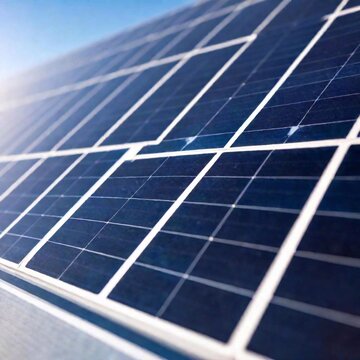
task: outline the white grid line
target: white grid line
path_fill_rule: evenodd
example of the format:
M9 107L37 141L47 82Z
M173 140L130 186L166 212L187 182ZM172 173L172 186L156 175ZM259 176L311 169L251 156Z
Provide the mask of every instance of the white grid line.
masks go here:
M339 147L338 151L341 148L346 148L346 149L353 143L355 143L355 139L352 141L341 141L341 143L337 143L337 144ZM38 275L36 272L33 272L32 275L36 277L38 277L39 273ZM251 353L248 353L247 351L246 356L251 356ZM31 273L29 270L28 273ZM356 129L357 131L360 129ZM53 283L56 284L56 282ZM108 300L108 301L112 302L109 300ZM244 353L241 354L244 355ZM357 134L356 132L356 134L355 137ZM26 268L25 270L27 270ZM73 290L75 290L74 288ZM353 132L354 134L354 131ZM353 137L353 134L352 135ZM340 162L341 164L341 161Z
M338 147L304 206L301 212L284 241L279 251L258 288L251 302L246 310L233 334L229 343L237 353L245 349L261 320L263 315L292 259L301 240L313 217L321 201L337 172L350 146L346 143ZM353 138L357 136L360 130L360 118L359 118L349 133L347 138ZM347 0L344 0L340 5L339 9L346 5Z
M224 153L233 152L264 151L269 150L282 150L321 147L325 147L338 146L344 143L356 145L360 143L360 139L354 139L338 138L336 139L319 140L298 142L271 144L259 145L248 145L236 146L228 148L210 148L190 150L168 151L145 154L139 154L134 157L134 160L154 159L159 158L183 156L188 156L204 154ZM150 141L148 142L137 142L130 144L113 145L74 149L49 152L15 155L6 155L0 156L0 163L7 162L16 162L30 160L77 155L106 152L122 150L132 147L154 145L154 142Z
M123 68L113 73L105 75L102 77L93 78L82 81L78 83L75 83L51 90L48 92L48 96L42 95L32 100L20 101L12 101L7 104L1 104L0 107L1 110L15 107L35 101L39 101L43 99L83 88L97 83L111 80L115 78L136 72L143 71L149 68L160 65L179 60L188 53L181 53L173 56L160 59L156 62L152 61L133 67ZM235 44L242 40L240 38L226 42L220 43L216 45L203 48L203 52L214 51L218 49L217 45L226 47L231 45L233 43ZM356 6L342 11L337 16L339 17L351 14L360 11L360 6ZM227 8L226 12L233 12L237 5ZM328 15L323 18L326 19L332 15ZM202 54L201 50L195 55Z
M149 98L175 73L191 58L187 58L180 62L176 65L161 79L141 98L104 134L96 143L93 147L96 147L102 143L129 117ZM34 249L23 259L20 266L24 268L30 260L53 235L71 216L79 207L78 204L83 204L92 194L90 190L92 190L94 185L66 214L44 237L42 241L36 245ZM3 236L21 220L49 191L45 191L17 218L3 231L1 236ZM195 49L199 46L199 47L206 43L219 32L222 28L228 24L228 18L233 18L233 14L230 14L218 25L214 31L199 42ZM245 6L236 7L235 11L241 11ZM139 147L131 147L129 151L135 148L137 153L140 149ZM102 184L107 178L101 178ZM80 161L86 155L82 155ZM89 192L91 195L87 196ZM111 175L111 172L107 172ZM96 184L98 184L99 180Z
M237 5L228 6L219 10L217 8L219 4L214 4L217 5L210 9L203 15L198 16L195 19L189 20L181 24L172 26L161 31L160 32L152 33L140 39L137 39L127 43L123 46L119 46L114 50L107 50L96 56L89 58L83 60L85 61L75 63L71 66L68 66L62 69L60 73L71 69L75 69L82 66L99 60L104 59L112 55L126 51L140 46L144 44L151 43L173 33L179 32L186 29L190 26L193 27L197 25L212 19L219 17L228 13L234 10ZM122 35L122 33L115 35L110 37L116 39L116 36ZM105 41L101 39L98 43L100 45ZM70 56L76 55L77 54L71 53ZM96 43L89 45L92 46L96 45ZM141 26L142 26L146 23L142 23ZM59 61L59 58L54 60ZM166 15L172 15L170 13ZM59 72L55 72L53 74L57 73ZM150 20L153 21L154 19Z
M244 43L252 39L251 35L240 37L217 44L202 47L195 50L194 49L189 51L155 60L151 60L142 64L122 69L75 83L67 85L28 97L21 100L10 102L7 104L0 104L0 111L11 109L28 104L70 92L80 90L90 86L107 82L123 76L141 72L152 68L182 60L186 58L190 58L210 52L216 51Z
M205 45L224 27L228 24L228 18L233 19L233 15L231 12L213 31L200 41L198 43L188 57L186 57L171 69L158 81L137 101L130 107L126 113L117 120L98 140L91 148L99 147L112 133L134 113L164 84L181 68L191 59L191 55L198 50L201 46ZM120 92L134 80L138 75L134 75L117 88L90 112L65 138L66 140L72 136L83 126L87 123ZM8 231L34 206L48 193L48 189L52 190L51 186L39 196L38 201L36 200L16 219L4 230L0 236L2 236ZM28 177L24 175L17 180L2 196L0 200L2 200L6 197ZM49 157L49 154L60 151L55 151L66 141L62 139L54 146L52 151L43 153L42 156ZM30 175L32 173L44 162L40 160L25 173ZM243 9L248 4L247 0L243 5L235 8L234 11L237 13ZM136 144L131 144L131 149L137 149L138 152L140 143ZM74 149L69 150L63 150L62 153L67 154L74 153ZM89 152L82 152L80 160ZM74 164L78 164L80 162L76 160ZM125 148L124 143L121 147ZM144 142L147 144L150 142Z
M157 234L172 216L187 197L221 156L221 153L216 153L202 170L178 198L152 229L149 233L132 253L124 263L113 276L100 293L99 296L103 297L107 297L122 278L151 242ZM284 9L289 2L289 0L283 0L265 19L258 27L256 31L262 30L266 25L270 23L273 18Z
M131 148L102 175L90 188L66 213L47 233L42 239L27 255L21 262L19 267L23 269L32 258L42 247L58 230L86 201L90 196L96 192L96 191L125 161L132 160L133 156L142 148Z

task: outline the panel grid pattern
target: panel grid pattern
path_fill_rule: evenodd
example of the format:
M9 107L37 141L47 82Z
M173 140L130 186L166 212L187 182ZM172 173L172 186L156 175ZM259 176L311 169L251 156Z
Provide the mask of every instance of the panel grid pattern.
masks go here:
M40 68L0 96L0 122L7 134L0 142L0 260L2 264L89 302L121 314L129 310L131 321L146 325L161 341L170 342L191 356L228 359L246 356L278 358L357 358L360 321L358 289L359 249L357 243L360 209L358 205L360 106L359 57L360 51L359 12L357 1L331 0L322 2L299 0L208 0L125 32Z

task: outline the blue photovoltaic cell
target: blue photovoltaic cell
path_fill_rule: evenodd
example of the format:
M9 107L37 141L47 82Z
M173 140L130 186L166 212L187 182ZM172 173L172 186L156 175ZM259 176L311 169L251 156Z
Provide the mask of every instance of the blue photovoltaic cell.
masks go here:
M66 149L77 147L82 147L91 146L108 130L124 115L129 108L133 105L174 65L172 64L168 64L150 69L141 74L134 74L129 76L124 82L123 91L121 85L110 94L111 98L109 103L107 98L105 105L101 107L100 111L95 110L91 115L89 120L79 131L79 133L69 138L61 148ZM125 124L131 119L127 119L124 124ZM76 121L80 121L81 119L76 119Z
M227 340L253 293L265 274L278 249L297 216L332 154L333 149L306 149L300 150L265 152L247 152L224 154L179 208L139 258L135 266L129 270L110 295L110 298L200 332L223 341ZM151 290L153 285L160 290L162 296L154 296ZM221 311L222 316L209 317L209 313L214 313Z
M74 155L62 158L50 158L46 160L38 160L38 162L34 164L33 170L30 175L21 182L0 202L1 226L0 230L3 230L14 220L44 191L67 169L76 158ZM18 167L17 163L14 167Z
M209 159L209 156L192 157L146 160L126 163L113 174L98 191L93 194L86 202L64 225L35 256L28 265L30 268L94 292L99 292L109 279L143 239L181 193L190 183ZM96 279L91 277L85 281L75 276L84 259L92 256L97 259L97 268L92 269L98 273ZM66 249L67 258L62 257L62 248ZM118 264L112 267L108 264ZM91 264L87 265L91 270Z
M261 33L249 49L243 54L239 58L212 87L173 130L159 146L144 149L145 152L157 152L165 150L182 150L212 147L222 147L247 119L300 53L322 25L318 19L309 23L295 22L290 25L281 25L281 21L276 27L277 17L273 22L274 30ZM243 133L236 144L255 144L274 143L285 140L290 126L284 129L275 131L275 136L271 131L265 132L257 132L252 136L252 132ZM290 119L296 124L295 120L305 113L303 109L297 109L294 104L295 112L282 114L276 120L285 122ZM301 19L304 15L306 8L297 12L297 19ZM286 8L283 12L288 12L290 17L292 8ZM261 120L255 119L254 126ZM272 126L273 122L268 121L268 126ZM276 107L277 112L282 108ZM266 107L262 112L267 112ZM263 114L259 113L258 118ZM268 134L269 139L264 135ZM289 115L294 113L294 117Z
M300 312L271 303L263 319L263 321L258 331L255 335L251 343L249 348L254 351L261 353L276 359L289 358L301 360L304 358L340 358L355 359L360 350L358 344L359 333L358 328L342 323L335 323L324 317L316 317L304 312ZM289 331L290 327L294 331Z
M250 345L250 349L272 358L283 358L289 356L300 359L308 354L316 358L355 358L360 350L357 339L360 333L357 320L360 312L360 300L357 290L360 286L359 266L360 248L358 243L359 235L359 207L358 190L353 190L359 186L359 146L352 146L336 175L306 233L272 301L273 305L269 307ZM288 346L284 347L282 342L286 342ZM339 312L336 317L334 311Z
M36 161L32 160L29 161L7 162L0 163L0 196L2 196L8 188L34 165Z
M265 1L256 2L253 4L249 3L249 4L242 3L242 7L237 13L233 20L226 26L211 40L209 44L215 44L224 42L240 37L250 35L256 28L265 18L280 2L280 0L269 0Z
M124 83L129 82L129 77L121 77L105 83L101 83L93 87L80 90L71 103L65 103L61 109L66 110L62 113L59 111L54 114L48 115L41 127L36 127L27 139L31 139L36 143L31 147L31 151L46 151L59 146L63 145L64 148L75 147L92 146L106 130L115 123L124 112L156 81L165 73L169 65L148 70L147 74L142 74L142 81L136 80L131 83L131 88L125 86L125 94L121 91ZM114 93L114 100L108 104L99 112L96 110L98 105ZM48 134L40 140L36 137L41 137L42 132L48 130ZM117 101L119 96L115 97L117 91L122 94L121 98L122 102ZM96 128L93 123L97 123ZM74 128L76 131L71 132ZM66 138L70 139L66 142Z
M166 54L169 55L173 55L189 51L193 49L198 43L210 33L212 29L219 25L229 14L225 14L202 22L196 25L177 45Z
M360 0L349 0L349 2L345 5L344 9L351 8L351 7L360 6Z
M127 120L105 141L105 144L110 144L135 142L149 140L155 140L171 123L181 111L206 84L235 52L239 49L238 45L210 53L198 55L192 58L179 70L158 90Z
M67 212L114 163L120 158L123 152L111 152L107 153L98 153L87 155L49 192L8 232L0 242L1 249L0 256L7 260L15 262L20 262L27 254Z
M359 52L360 31L359 30L360 18L358 14L350 15L345 22L343 18L338 19L324 36L318 42L309 54L242 135L236 144L268 143L304 141L337 138L346 136L357 117L360 111L360 79L358 73L354 68ZM256 135L251 133L256 131Z
M49 144L53 133L56 133L58 128L67 120L70 115L79 105L93 91L93 87L89 87L79 91L61 95L44 100L40 103L30 104L28 107L17 109L3 113L4 122L10 121L11 127L7 131L7 136L0 140L1 151L6 154L19 153L26 153L42 148L38 145L45 139L49 138ZM55 142L60 136L54 136ZM36 123L34 125L34 119L36 119ZM39 111L45 109L47 111Z
M169 335L178 348L187 348L186 357L221 358L221 350L230 358L243 358L228 341L253 328L242 314L254 311L254 299L264 301L265 313L255 323L254 331L245 347L255 355L276 359L357 359L359 354L360 220L360 147L356 133L360 114L360 28L359 1L273 0L256 1L211 0L198 3L128 30L40 67L0 90L0 154L21 154L0 158L0 259L22 271L24 266L46 279L46 275L61 288L86 290L99 297L109 313L128 306L136 316L135 325L146 315L146 334L172 324L183 328L181 341L170 325ZM200 348L192 352L201 336L217 345L215 353L209 345L209 356ZM280 280L271 298L260 298L265 287ZM71 152L66 156L49 154L26 154L50 150ZM287 260L288 266L274 275L269 269ZM341 5L346 10L334 18L329 16ZM304 226L302 239L297 239L294 230ZM226 42L246 36L237 46ZM296 241L301 240L293 253L286 253Z

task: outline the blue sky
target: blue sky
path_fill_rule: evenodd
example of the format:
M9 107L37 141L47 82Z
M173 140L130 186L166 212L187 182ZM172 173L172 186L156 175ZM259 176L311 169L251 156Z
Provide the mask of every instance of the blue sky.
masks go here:
M0 79L6 78L52 58L112 34L122 29L142 22L192 2L194 0L0 0Z

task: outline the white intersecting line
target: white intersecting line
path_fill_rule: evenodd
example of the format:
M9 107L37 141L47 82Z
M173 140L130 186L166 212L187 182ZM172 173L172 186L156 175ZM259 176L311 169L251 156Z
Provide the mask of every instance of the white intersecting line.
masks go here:
M84 96L61 116L55 121L31 143L24 149L24 153L28 153L38 146L42 141L54 131L84 104L101 90L102 86L98 86ZM74 93L73 97L64 99L61 101L37 121L34 125L30 127L28 132L25 132L26 135L30 134L38 127L42 125L44 121L48 121L56 112L67 104L70 100L78 94ZM45 160L41 160L35 164L14 183L11 188L7 189L0 197L0 202L5 198L18 186L42 164ZM115 58L115 59L99 70L100 71L105 71L115 65L119 58ZM62 144L62 139L51 149L50 153L58 150ZM7 166L6 170L0 174L3 175L13 167L11 166ZM45 159L49 156L45 154L49 152L44 152L43 156L37 157ZM86 124L86 117L81 123ZM13 145L15 146L19 143L15 141ZM21 140L21 134L18 139ZM11 145L9 150L11 151Z
M63 155L88 154L90 151L64 150L62 151L58 150L63 144L73 136L84 126L90 121L109 103L129 86L141 73L135 73L121 84L102 101L54 146L50 151L46 152L40 153L40 160L36 163L0 196L0 201L6 198L14 190L45 161L44 159L57 152ZM176 65L167 73L149 90L109 129L105 133L90 149L98 147L124 122L171 77L192 57L190 56L185 58ZM24 151L30 151L38 145L52 132L80 108L83 104L87 102L101 90L102 86L100 84L85 96L71 108L31 144ZM219 24L224 26L219 26L196 45L195 49L202 47L225 26L228 24L227 19L232 17L232 13ZM134 145L136 147L143 144L149 145L152 142L144 142L132 144L122 144L120 148L127 148ZM142 55L147 49L141 49L136 56L128 61L134 61ZM234 11L236 13L248 5L248 1L246 4L236 8ZM6 229L10 229L19 221L16 218ZM106 68L113 65L118 59L114 59ZM34 154L28 154L31 158ZM18 159L22 157L19 153ZM45 190L44 194L49 191ZM24 213L19 216L24 216ZM4 236L4 231L1 236Z
M141 98L105 133L93 147L88 148L65 150L58 150L62 145L82 127L94 117L97 113L134 80L137 76L131 77L123 83L111 94L105 99L58 143L51 151L15 155L12 159L31 159L56 156L61 156L88 153L91 149L100 145L147 100L169 79L181 68L189 61L192 56L207 43L229 23L237 16L240 11L249 6L261 0L251 1L245 2L235 8L233 12L228 16L219 24L202 40L196 45L195 50L190 51L185 57L166 74ZM176 125L191 109L201 98L206 92L255 40L257 35L266 23L264 21L254 32L252 35L240 38L240 43L246 42L246 44L237 51L193 99L179 114L157 139L153 141L141 142L140 144L149 145L158 145ZM82 100L66 113L46 132L36 140L37 141L25 150L29 151L41 142L49 133L53 131L91 97L95 94L92 92L89 96L85 96ZM133 144L122 144L116 149L127 148ZM0 157L0 161L6 161L3 159L11 159L11 156ZM232 44L239 43L239 40L229 42ZM218 47L212 44L211 48ZM137 142L133 145L140 145Z
M309 114L318 102L322 97L323 95L332 84L333 82L343 70L356 53L360 46L360 44L355 47L355 48L348 56L341 66L339 68L334 74L328 81L326 85L318 95L312 102L312 103L309 107L296 126L292 127L296 129L300 127ZM286 142L290 139L290 138L289 134Z
M0 195L0 202L2 201L8 196L35 171L43 164L45 160L44 159L40 159L33 165L27 170L13 183ZM11 167L9 165L7 168L6 166L6 171L9 171Z
M260 103L257 107L237 131L231 140L227 143L225 147L231 147L237 139L267 104L278 90L282 86L312 49L336 19L338 12L337 10L328 19L323 25L317 33L299 55L270 91ZM348 0L343 0L337 9L341 9L344 7Z
M161 152L156 153L140 154L135 156L133 160L161 158L166 157L188 156L206 154L224 153L233 152L243 152L256 151L279 150L311 148L337 146L343 143L347 143L355 145L360 144L360 138L354 139L338 138L336 139L330 139L309 141L285 143L258 145L248 145L234 146L230 148L209 148L188 150ZM6 155L0 156L0 163L7 162L11 163L25 160L44 159L55 157L61 157L94 153L116 151L126 149L135 146L139 146L143 147L154 143L150 141L148 142L127 143L118 145L110 145L95 147L73 149L40 153L34 153L14 155Z
M97 147L102 143L128 118L156 91L162 86L165 81L175 73L179 68L185 64L188 59L183 60L185 61L180 62L172 69L158 82L138 101L97 141L93 147ZM28 255L22 262L21 266L25 266L30 261L31 257L35 255L46 242L71 216L78 207L78 203L82 205L89 195L87 193L82 197L78 201L52 229L44 236L45 241L41 241ZM56 184L64 178L69 172L66 170L63 174L40 195L35 199L33 203L28 206L26 210L21 213L1 234L0 238L4 236L9 231L40 201L54 188ZM199 42L197 46L202 46L220 31L223 27L218 26L215 31L211 33L211 37L207 35L203 40ZM232 13L222 21L219 25L227 26L227 18L232 17ZM86 154L84 154L74 162L76 166ZM132 146L129 151L135 148L137 153L140 149L139 146ZM234 10L237 11L245 6L240 7ZM112 172L107 172L108 176L110 176ZM90 194L92 192L90 191L93 187L89 191ZM73 167L71 164L71 170ZM121 162L119 164L120 167Z
M207 240L197 254L193 260L184 273L184 275L176 285L162 305L156 316L161 317L169 306L180 290L183 285L194 269L206 251L225 223L232 213L232 212L249 188L256 178L259 173L266 163L270 156L271 156L272 152L269 153L258 168L253 176L249 179L244 187L240 193L237 197L232 206L228 209L223 217L218 224L215 229L206 240Z
M192 51L191 51L179 62L164 75L149 91L140 98L138 102L137 102L99 139L99 142L103 143L109 136L119 128L121 124L125 121L143 104L161 87L183 67L187 64L194 55L223 29L228 23L230 18L232 20L237 13L246 7L253 3L249 0L248 0L241 4L241 7L236 7L233 13L231 13L222 21L204 38L199 42L197 44ZM157 142L151 142L156 144L160 141L158 138ZM198 95L191 101L192 104ZM177 119L174 119L173 122L177 122Z
M139 39L134 40L120 47L113 49L107 50L102 53L96 58L99 59L109 56L119 51L129 50L130 49L145 44L143 43L152 42L158 40L173 33L175 33L185 29L189 29L191 30L196 26L208 21L219 17L227 14L233 11L238 5L238 4L228 6L221 9L217 9L221 4L220 2L214 5L212 8L208 9L206 13L193 19L188 20L181 24L177 25L173 25L161 31L156 33L152 33ZM240 4L241 0L239 0Z
M62 321L97 339L115 349L119 351L126 356L136 359L151 360L158 360L160 358L144 349L133 344L133 343L123 339L100 327L80 318L61 308L43 300L16 287L11 285L4 281L0 280L0 288L11 294L36 307Z
M231 40L197 49L196 51L192 50L174 55L173 55L159 59L151 60L145 63L131 67L125 68L103 75L96 76L92 78L69 85L65 85L59 88L47 91L46 93L42 93L31 99L22 99L17 102L6 105L0 105L0 111L8 110L28 104L70 92L77 91L91 86L110 81L123 76L145 71L152 68L172 63L181 60L189 55L196 56L206 53L220 50L225 48L244 43L252 39L252 35L248 36L243 36Z
M323 198L345 157L351 145L345 143L337 147L337 148L315 187L285 239L265 276L260 284L234 332L229 342L229 346L233 347L235 352L239 354L246 348L258 326L267 308L270 303L277 288L291 261L294 256L298 246ZM360 129L360 117L359 117L346 138L352 139L358 136Z
M136 79L141 73L136 73L126 79L104 99L72 129L50 150L52 151L56 151L71 137L91 120L109 103L117 96L128 88ZM84 96L49 127L31 144L24 151L26 154L35 148L69 118L86 103L87 103L103 89L103 84L100 84ZM127 65L133 63L143 55L148 49L147 47L141 49L130 59L127 61ZM118 58L114 58L111 62L101 69L101 72L111 68L118 62Z
M84 153L84 150L67 150L61 151L57 150L72 136L86 124L115 97L125 89L141 74L137 73L126 80L106 98L99 104L83 119L62 139L56 144L50 152L46 152L34 154L28 154L29 158L35 158L36 156L47 157L57 151L59 151L59 155L71 155L77 153ZM193 50L189 55L176 65L166 74L141 98L106 132L92 148L94 148L100 145L149 98L170 78L183 66L187 63L192 56L191 54L198 50ZM101 88L96 87L63 115L63 116L41 135L25 151L30 151L74 113L82 105L94 96ZM224 27L237 15L237 13L254 2L244 2L241 6L237 6L232 14L229 15L202 40L196 45L195 49L199 49L205 45ZM14 186L18 186L26 177L22 177ZM131 144L122 144L121 148L127 148ZM141 142L140 144L149 145L154 142ZM41 165L40 161L39 164L35 164L33 168L34 170ZM178 116L173 123L180 121ZM12 188L11 191L6 192L5 197L15 188ZM196 98L192 102L193 105L197 101ZM253 37L248 37L250 43ZM25 159L20 154L18 158ZM30 169L29 174L33 173ZM137 142L135 146L140 145ZM177 43L174 41L173 46Z
M186 198L187 196L207 172L217 160L220 156L222 152L228 152L235 151L230 146L220 151L219 149L214 149L217 151L211 151L216 153L215 155L205 167L199 175L195 178L196 182L195 183L191 183L189 186L180 197L181 198L178 202L174 202L177 204L176 206L172 211L173 214L176 210ZM140 314L138 319L142 324L146 324L145 318L150 320L148 321L149 327L156 321L156 325L163 326L162 330L167 329L169 329L165 326L171 326L164 323L159 319L154 319L153 317L149 317L142 314L140 319ZM185 347L187 343L192 344L193 347L195 352L196 341L191 342L191 332L186 332L185 330L182 336L174 336L178 339L183 339L184 341L183 347ZM350 145L351 144L356 142L353 138L353 134L350 139L350 137L343 141L344 140L330 140L330 142L333 141L338 141L339 149L342 148L347 147L347 149ZM249 352L245 352L247 353L242 353L242 359L253 358L258 358L257 355L253 354ZM164 218L168 214L166 213L162 219L159 221L163 223L158 226L159 222L156 226L157 227L157 231L160 231L162 226L165 224L168 219ZM299 144L279 144L279 146L288 146L288 148L294 147ZM312 146L316 146L320 144L325 144L325 142L320 141L318 142L312 142ZM100 300L102 300L104 305L111 302L110 300L100 298L99 302L100 304ZM115 307L115 305L114 304L114 308L119 309L121 308L123 311L127 311L126 307ZM111 290L112 289L107 289L107 291L102 294L102 296L106 296ZM90 296L89 294L88 299L92 299L99 298L98 296ZM244 149L248 149L251 147L240 147L240 152ZM143 156L143 155L138 155L137 157L133 156L135 154L131 154L133 159ZM146 237L143 241L143 242L147 239L148 244L149 243L150 243L152 239L147 238ZM41 274L33 273L32 274L34 277L39 276L40 278ZM163 337L165 337L165 331L161 332L160 329L158 333L162 334ZM192 151L186 151L187 154L196 154ZM173 156L177 156L182 155L178 153L180 152L175 153L174 151ZM117 282L113 277L113 286L115 286ZM142 245L143 249L145 249L147 245L145 242L143 246L141 243L140 246ZM354 129L351 133L355 134L356 130L358 131L360 129ZM24 272L29 271L29 269L23 268L22 271ZM133 258L132 256L132 261L135 262L137 258L134 256ZM159 157L160 157L164 154L155 154L155 156ZM211 344L209 339L210 346L214 341L214 345L216 341L211 340ZM137 312L132 309L127 310L131 311L138 314ZM144 155L145 156L154 156L154 155L149 154L151 155ZM259 149L259 146L256 146L255 149ZM194 334L194 335L195 336L197 341L197 334ZM45 276L44 279L46 281L48 280ZM153 237L157 234L155 233L154 232ZM173 215L171 214L170 214L169 218ZM120 272L120 279L122 277ZM141 253L141 251L138 255L138 257ZM115 276L119 276L116 273ZM54 281L54 284L56 284L56 281ZM105 290L106 286L103 290L104 292ZM175 327L171 327L172 330ZM357 124L360 121L358 120ZM132 265L130 264L129 268ZM181 331L181 328L178 330ZM232 139L229 141L232 141L233 137ZM173 208L171 206L171 208L169 210ZM262 105L265 106L266 104ZM59 283L58 280L57 283ZM80 289L79 292L80 294ZM174 339L173 342L175 341Z
M156 168L147 179L130 197L126 198L124 202L118 210L112 215L110 219L104 222L103 221L103 225L91 239L81 248L80 247L80 251L78 254L72 261L63 271L58 278L59 280L64 275L67 270L71 267L87 248L92 242L104 229L108 224L120 224L118 223L114 223L113 221L121 210L133 199L134 199L137 194L148 182L163 165L166 161L166 159L165 159ZM138 227L141 228L147 229L149 228L142 227ZM123 261L126 259L122 259ZM134 156L136 155L135 153Z
M15 162L27 160L46 159L56 157L61 157L86 154L93 153L105 152L116 151L129 148L133 146L145 146L153 143L150 141L146 141L144 142L127 143L116 145L93 146L82 148L76 148L60 150L54 150L42 152L35 152L22 154L6 155L0 155L0 163L5 162Z
M11 162L7 163L0 171L0 178L4 175L13 167L13 163ZM1 159L0 161L1 163ZM6 162L5 160L4 162Z
M341 11L337 14L337 17L340 17L355 13L360 11L360 5L358 6L356 6L345 9ZM323 18L326 20L333 15L331 14L329 15L327 15Z
M55 105L51 107L51 109L47 111L38 118L37 117L36 122L32 122L31 126L20 134L17 131L16 135L16 139L12 139L12 143L6 147L7 153L12 153L19 145L23 143L26 138L31 135L46 122L52 117L60 110L65 108L65 106L78 94L74 92L71 96L64 97L58 101L57 101ZM31 150L28 147L24 149L24 152L27 152ZM47 132L47 130L43 132ZM43 133L40 135L41 137Z
M242 360L268 360L268 358L256 353L249 351L247 351L242 354Z
M0 157L0 162L9 161L13 161L23 159L31 159L56 156L62 156L76 154L80 154L84 152L88 152L90 148L79 148L81 149L76 149L61 151L57 154L54 152L47 152L35 153L19 155L10 155L9 157L5 156ZM117 149L128 148L132 144L120 144L122 145L107 146L102 149L105 151L109 151ZM146 142L142 142L143 145L155 145L159 142L153 141ZM178 122L177 121L185 113L181 113L175 120L174 123ZM169 130L165 130L164 134L159 137L160 141ZM251 37L252 36L248 37L248 41L251 41ZM170 125L169 129L174 125ZM192 106L189 104L189 108ZM244 129L238 129L242 131ZM137 145L140 143L134 143ZM94 151L93 149L89 151Z
M24 181L42 165L49 156L47 155L56 152L63 145L65 137L67 141L69 134L73 135L83 126L87 123L101 110L100 103L90 114L80 121L76 127L69 132L66 136L56 143L50 151L42 153L40 160L35 163L5 191L0 196L0 202L4 200L8 196ZM95 88L82 98L67 111L30 144L26 147L25 152L30 151L35 148L60 125L65 121L81 107L101 90L102 86L100 85ZM119 85L119 87L115 89L116 95L126 88L132 82L128 80ZM104 68L106 69L115 64L117 59L115 59ZM7 171L11 169L11 166L7 167ZM79 154L87 154L87 152L82 152ZM97 142L94 147L99 145ZM21 159L21 154L19 154L19 158Z
M304 206L298 217L279 250L268 271L259 286L254 296L233 333L229 342L229 346L233 348L235 353L241 358L241 354L248 345L266 310L280 282L294 255L299 244L315 213L341 164L350 146L347 142L338 147ZM343 0L336 9L331 17L330 15L326 22L320 30L318 39L327 31L336 18L338 14L348 2L348 0ZM348 134L347 139L352 139L357 138L360 130L360 117L359 117Z
M65 93L71 91L79 90L92 85L112 80L121 76L127 75L138 72L141 72L147 69L176 61L188 59L194 56L200 55L204 52L215 51L239 43L247 42L247 36L235 39L207 47L205 45L210 40L210 36L207 42L202 41L192 50L186 52L160 59L150 60L149 62L131 67L126 68L126 67L114 72L99 76L94 77L86 80L63 86L40 93L18 100L13 101L8 104L0 104L0 110L11 108L36 101L44 100L44 99ZM229 15L235 14L247 7L266 0L246 0L230 10ZM226 25L228 17L226 17L218 26L219 28L217 32L221 30ZM219 26L224 22L224 26ZM196 20L191 21L196 23ZM216 35L215 33L211 38Z
M42 274L28 268L16 269L13 263L0 259L0 266L5 264L4 271L11 272L27 281L31 281L70 300L95 312L119 322L137 331L176 348L179 348L187 353L197 357L212 360L224 359L225 360L233 360L233 358L223 343L175 324L156 318L141 311L107 299L102 299L95 294L77 287Z
M52 190L86 157L86 154L83 154L79 157L54 181L20 214L0 233L0 240L21 220ZM23 181L25 180L24 176L29 172L28 176L43 164L45 160L39 160L32 168L28 169L33 171L27 171L23 176L18 179ZM14 186L10 186L7 190L0 198L0 201L4 199L3 195L9 195L14 189ZM17 181L12 185L20 185L19 181Z
M207 154L239 152L267 151L278 150L305 149L313 148L334 147L344 144L353 145L360 145L360 138L352 139L341 139L335 139L311 141L298 142L273 144L242 146L236 146L229 148L212 148L188 150L154 153L135 155L134 160L154 159L157 158L170 157L189 156Z
M221 153L216 153L202 170L178 198L148 234L113 276L100 293L99 296L103 297L107 297L117 284L123 277L151 242L184 201L193 190L221 156ZM257 33L263 30L289 3L289 0L283 0L265 19L259 26L257 29Z
M126 68L122 68L113 72L97 76L75 83L63 86L37 94L31 97L24 98L5 104L0 104L0 111L2 111L20 107L27 104L40 101L66 93L80 90L97 84L104 83L123 76L145 71L145 70L179 61L188 56L197 56L206 53L219 50L236 45L244 43L251 39L251 36L243 36L217 44L206 46L195 51L193 50L173 55L159 59L151 60L145 63Z
M155 316L161 317L167 309L180 290L183 285L198 263L206 251L225 223L232 213L234 209L247 191L256 178L259 173L264 166L271 155L272 150L265 158L257 169L253 176L249 179L244 187L240 193L237 197L233 204L227 211L214 230L210 235L207 240L197 254L184 273L185 276L178 282L162 305L158 312Z
M134 156L142 147L132 147L105 172L90 188L67 212L49 231L43 238L28 254L20 263L19 267L25 267L26 265L31 259L41 248L62 226L66 222L103 184L122 164L126 161L132 160Z

